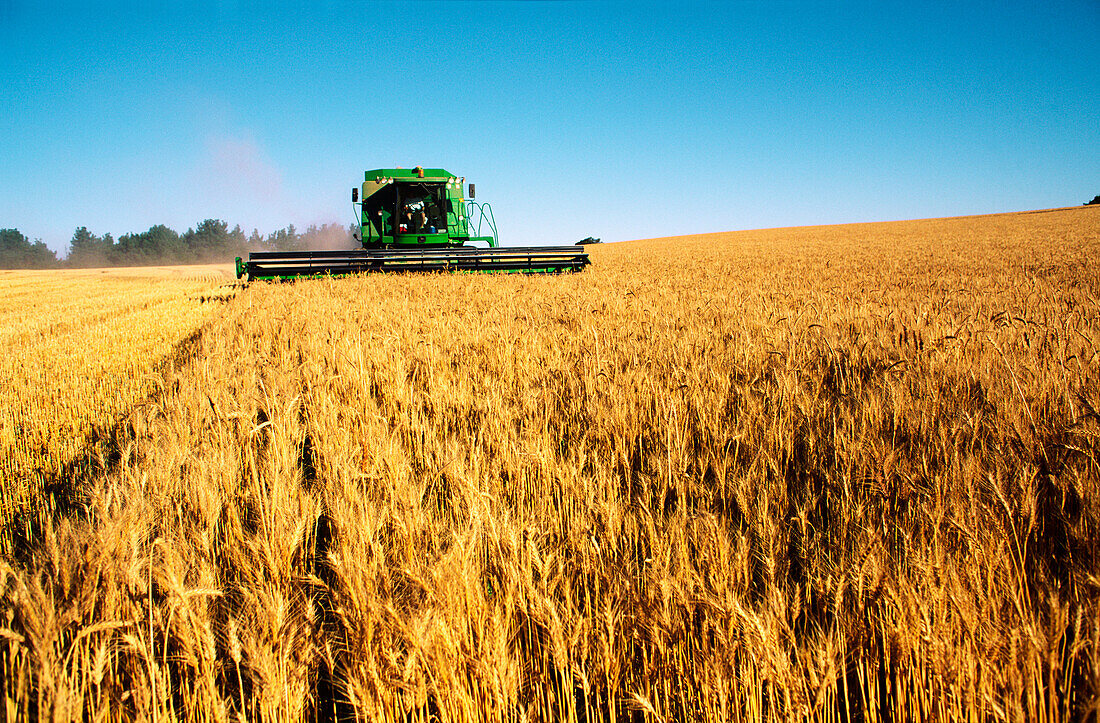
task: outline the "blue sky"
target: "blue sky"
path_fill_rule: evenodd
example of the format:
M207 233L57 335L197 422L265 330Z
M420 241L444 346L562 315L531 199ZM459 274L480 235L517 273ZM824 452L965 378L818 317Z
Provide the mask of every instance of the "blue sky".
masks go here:
M0 87L6 112L0 117L0 227L14 227L62 252L77 225L117 236L162 223L181 231L211 217L267 233L288 225L354 221L349 192L368 168L440 166L477 183L479 200L491 201L504 245L568 243L592 234L606 241L737 229L989 213L1080 204L1100 192L1100 2L1089 0L1058 2L741 2L710 4L587 2L274 2L58 4L0 0Z

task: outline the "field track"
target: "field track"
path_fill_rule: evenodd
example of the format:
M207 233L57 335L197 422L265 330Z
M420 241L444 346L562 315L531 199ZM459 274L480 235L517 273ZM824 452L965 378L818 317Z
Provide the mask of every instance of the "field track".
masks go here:
M518 721L1084 720L1100 705L1100 206L991 216L714 234L589 246L593 264L585 273L559 276L385 275L236 286L222 267L53 273L0 272L4 555L0 562L0 714L4 720L67 719Z

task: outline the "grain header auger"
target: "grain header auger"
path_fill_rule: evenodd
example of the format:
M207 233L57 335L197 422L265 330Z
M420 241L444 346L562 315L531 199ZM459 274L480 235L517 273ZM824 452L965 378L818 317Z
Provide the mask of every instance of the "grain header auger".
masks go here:
M368 170L361 188L352 188L352 202L359 220L361 249L342 251L287 251L251 253L247 261L236 258L236 278L273 280L323 274L339 275L366 272L440 272L445 271L550 273L582 271L590 262L584 247L499 247L493 211L488 203L476 203L474 183L469 183L469 198L464 195L465 180L442 169L411 168Z

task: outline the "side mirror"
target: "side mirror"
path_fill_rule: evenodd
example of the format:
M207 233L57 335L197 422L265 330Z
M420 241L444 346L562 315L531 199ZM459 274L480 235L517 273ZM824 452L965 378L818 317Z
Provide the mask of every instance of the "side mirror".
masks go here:
M358 187L353 187L352 192L352 202L354 203L358 201L358 197L359 191Z
M475 199L475 183L470 183L468 187L468 199Z

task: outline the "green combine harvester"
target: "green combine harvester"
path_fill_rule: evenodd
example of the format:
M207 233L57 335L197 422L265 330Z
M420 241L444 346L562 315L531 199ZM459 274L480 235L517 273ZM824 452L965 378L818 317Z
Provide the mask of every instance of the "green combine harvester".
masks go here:
M236 258L236 278L275 280L322 274L340 275L367 272L434 272L455 271L537 273L581 272L590 262L587 252L581 246L499 248L495 221L490 205L474 202L475 186L469 183L469 199L464 194L465 180L442 169L415 168L367 170L362 188L352 188L352 202L358 209L361 249L344 251L295 251L255 252L246 261Z

